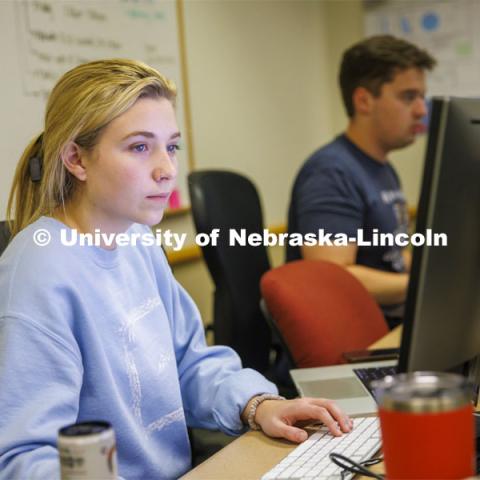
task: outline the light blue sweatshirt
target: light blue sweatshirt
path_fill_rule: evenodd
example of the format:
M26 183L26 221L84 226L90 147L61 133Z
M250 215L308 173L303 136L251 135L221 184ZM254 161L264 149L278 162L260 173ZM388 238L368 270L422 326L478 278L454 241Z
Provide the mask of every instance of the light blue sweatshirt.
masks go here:
M227 347L207 347L199 313L189 296L174 279L160 247L130 246L107 250L95 247L63 246L60 242L60 230L67 227L52 218L43 217L17 235L0 259L0 479L59 479L59 461L56 446L58 429L73 422L102 419L111 422L116 434L120 476L129 479L176 478L190 469L191 457L186 425L220 430L235 435L243 431L240 415L250 397L263 392L276 392L276 387L255 371L241 368L239 357ZM33 232L41 228L48 230L53 238L49 246L39 247L33 243ZM148 227L135 225L128 232L147 233Z

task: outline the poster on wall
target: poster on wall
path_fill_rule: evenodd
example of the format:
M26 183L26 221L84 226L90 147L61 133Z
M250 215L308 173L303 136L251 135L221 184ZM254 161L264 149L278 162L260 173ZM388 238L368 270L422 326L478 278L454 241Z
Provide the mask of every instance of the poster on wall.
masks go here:
M437 66L428 78L428 95L480 96L480 30L478 26L480 18L480 0L425 0L417 2L398 0L388 0L381 3L365 4L365 31L367 35L389 34L403 38L427 50L434 55L438 62Z

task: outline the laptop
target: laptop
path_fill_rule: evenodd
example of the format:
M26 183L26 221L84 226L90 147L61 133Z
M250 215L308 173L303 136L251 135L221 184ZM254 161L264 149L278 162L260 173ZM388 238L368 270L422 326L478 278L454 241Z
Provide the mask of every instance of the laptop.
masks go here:
M334 400L347 414L351 415L377 413L377 405L374 399L368 390L352 370L361 368L392 367L397 366L398 360L384 360L382 361L372 361L360 363L354 363L325 367L294 369L290 370L290 374L297 389L301 396L322 397Z

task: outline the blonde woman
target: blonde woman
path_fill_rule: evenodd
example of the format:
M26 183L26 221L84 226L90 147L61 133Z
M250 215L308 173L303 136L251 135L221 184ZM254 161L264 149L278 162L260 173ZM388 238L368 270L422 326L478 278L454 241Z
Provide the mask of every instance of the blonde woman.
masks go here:
M307 433L294 425L297 420L316 419L325 422L336 436L351 429L351 421L332 402L322 399L276 400L277 388L254 370L242 369L238 356L230 349L222 346L206 347L200 316L191 299L174 279L161 249L136 242L125 246L106 240L120 234L139 240L161 219L177 175L176 152L180 138L175 115L175 86L155 70L137 61L108 60L83 64L66 73L55 86L48 100L43 134L31 142L19 162L9 201L7 217L14 237L0 262L0 479L54 479L60 474L56 438L58 428L75 422L101 419L111 422L116 432L120 476L133 479L178 477L190 468L190 449L186 425L221 430L229 434L240 434L248 425L261 428L267 435L302 442ZM100 246L66 245L65 238L72 239L74 232L107 234Z

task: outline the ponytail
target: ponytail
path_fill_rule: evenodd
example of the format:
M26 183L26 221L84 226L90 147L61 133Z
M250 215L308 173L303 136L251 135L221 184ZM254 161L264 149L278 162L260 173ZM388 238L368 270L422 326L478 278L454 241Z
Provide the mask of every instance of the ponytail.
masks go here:
M42 173L42 166L43 134L41 134L31 141L23 153L17 166L14 177L8 200L6 217L9 230L12 238L21 230L36 219L36 211L39 205L41 175Z

